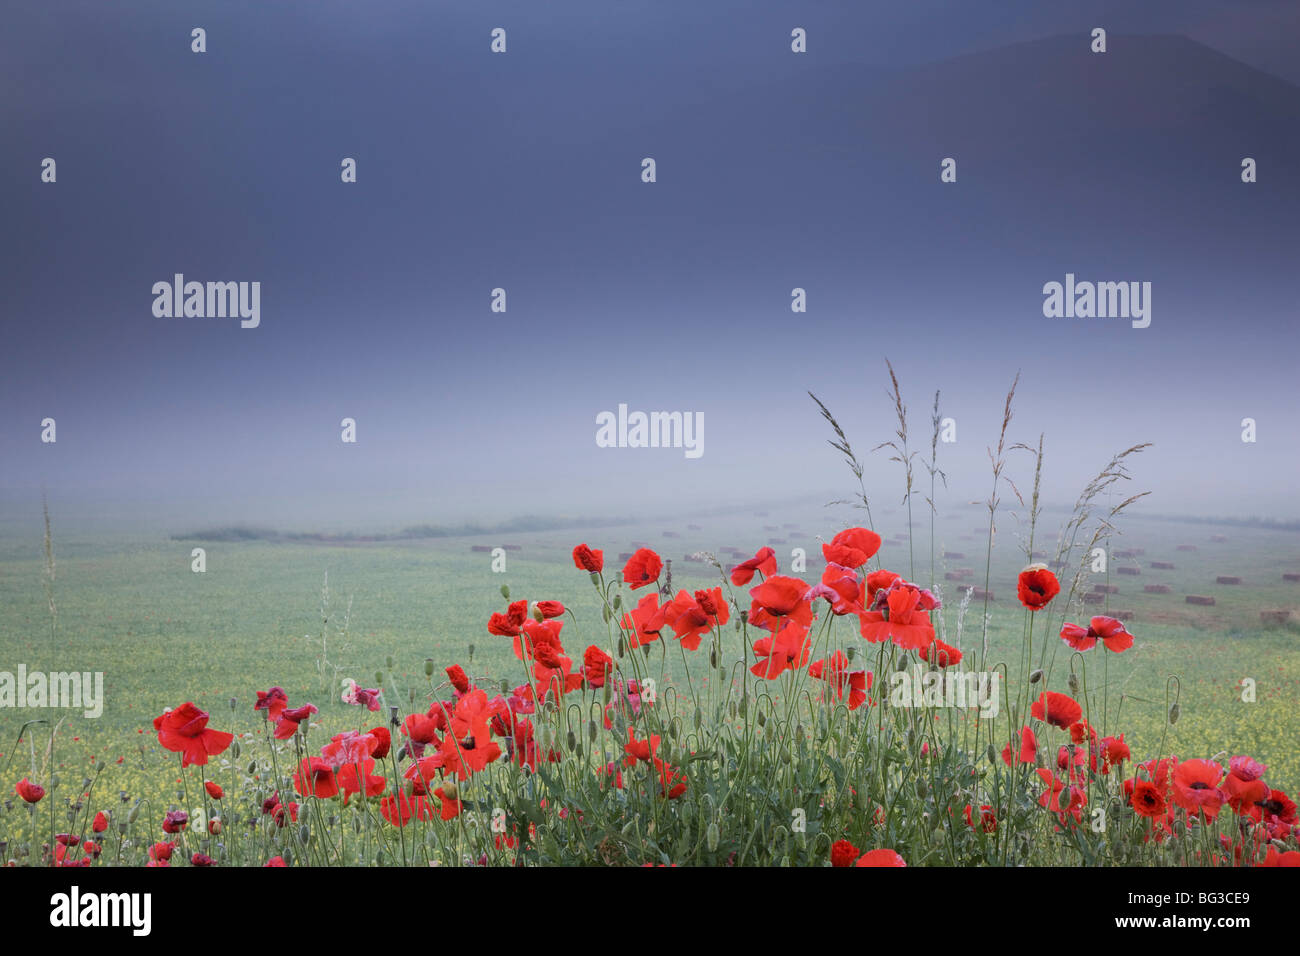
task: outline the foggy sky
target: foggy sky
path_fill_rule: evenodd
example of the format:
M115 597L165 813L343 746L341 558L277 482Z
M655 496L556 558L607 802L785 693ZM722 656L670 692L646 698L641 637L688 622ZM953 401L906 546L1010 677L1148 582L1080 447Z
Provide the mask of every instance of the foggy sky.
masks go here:
M51 3L10 12L0 43L5 143L0 158L5 288L0 375L0 506L8 515L38 511L41 484L65 507L163 514L178 523L253 521L298 527L490 520L528 513L619 514L852 491L807 389L830 405L869 465L868 490L893 505L902 495L899 467L871 447L895 437L885 358L894 362L909 409L912 448L927 453L932 396L957 423L957 443L939 448L952 505L985 495L1007 387L1021 373L1009 442L1045 442L1047 499L1065 505L1115 451L1151 441L1131 470L1150 511L1297 517L1295 222L1300 221L1300 20L1294 2L1000 3L996 17L966 4L913 3L893 12L851 3L312 4L312 12L244 3ZM249 330L230 319L154 317L150 287L178 272L195 281L260 281L261 326ZM1043 283L1078 279L1152 282L1152 323L1043 317ZM703 413L706 450L596 448L596 415L618 407ZM1015 453L1011 473L1022 489L1032 480L1029 457ZM1091 27L1109 29L1109 53L1088 53ZM790 53L791 27L808 29L809 53ZM958 159L958 183L939 183L939 160ZM1240 183L1241 157L1259 161L1259 183ZM358 183L339 182L341 158L357 158ZM191 27L207 29L208 53L190 53ZM489 31L508 30L508 53L491 55ZM57 159L58 183L40 183L40 161ZM493 288L507 289L508 313L488 311ZM40 443L40 421L57 419L57 444ZM792 288L807 289L808 313L790 312ZM343 417L357 420L357 444L339 441ZM644 156L657 159L658 182L639 181ZM1258 442L1239 440L1245 417L1257 420Z

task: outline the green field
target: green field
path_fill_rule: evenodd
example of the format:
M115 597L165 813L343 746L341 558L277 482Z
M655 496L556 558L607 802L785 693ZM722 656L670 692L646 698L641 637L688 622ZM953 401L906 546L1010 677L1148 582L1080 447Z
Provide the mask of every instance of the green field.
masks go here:
M160 749L150 722L165 709L192 699L223 731L261 731L252 707L256 691L283 685L295 705L309 701L319 707L319 737L357 727L358 711L339 701L339 677L373 687L382 676L387 702L424 709L431 695L424 662L432 660L437 684L445 666L460 662L477 681L524 681L509 640L487 634L486 618L504 607L502 585L516 598L561 600L577 614L562 636L575 660L590 643L612 648L589 577L572 566L570 551L580 540L604 549L609 572L622 567L617 556L643 541L671 560L674 588L718 584L717 570L683 558L700 549L755 549L771 542L788 573L792 547L809 551L808 581L821 575L818 535L828 539L840 528L861 522L861 512L811 506L767 515L744 513L682 521L522 534L347 544L172 540L166 532L130 535L65 528L53 517L55 623L46 601L42 522L9 522L0 548L0 670L104 671L106 701L102 718L91 720L70 712L0 709L0 752L7 790L22 776L43 771L50 728L38 725L17 743L23 722L44 716L59 720L51 768L74 788L101 762L98 791L165 804L177 800L174 756ZM1300 782L1296 737L1300 727L1300 630L1296 623L1262 626L1260 610L1300 610L1300 584L1284 582L1283 572L1300 570L1300 538L1293 532L1131 518L1125 519L1111 549L1144 549L1137 559L1111 558L1108 575L1089 575L1084 588L1110 583L1109 610L1124 610L1137 646L1102 667L1100 650L1088 657L1087 685L1094 723L1106 733L1124 732L1136 761L1164 752L1187 758L1248 754L1268 765L1271 784L1294 793ZM1027 615L1015 599L1015 577L1027 560L1013 534L1000 530L990 572L989 662L1005 660L1014 674ZM965 554L935 562L945 603L942 636L956 644L957 597L944 573L965 566L984 585L983 513L974 509L942 518L935 551ZM925 584L930 581L929 526L915 528L915 571L911 571L902 513L878 514L882 564ZM1070 649L1045 629L1065 608L1036 620L1035 649L1049 639L1050 688L1063 690ZM648 658L667 685L681 677L682 658L661 645ZM972 657L979 645L981 601L973 601L964 621L959 645ZM505 574L492 571L492 555L471 548L511 544ZM1166 696L1169 677L1177 676L1180 719L1168 726ZM1037 547L1053 551L1054 513L1041 522ZM1243 703L1239 683L1246 677L1257 683L1257 701ZM191 548L206 548L206 572L191 571ZM1103 604L1069 609L1071 622L1108 609ZM1185 594L1212 595L1214 607L1186 605ZM741 635L728 629L729 650L741 655ZM1148 584L1170 585L1169 594L1145 594ZM1215 584L1218 575L1240 576L1241 585ZM322 672L319 638L325 633L328 664ZM846 626L835 635L846 647L855 640ZM1152 570L1151 561L1173 561L1173 570ZM1141 568L1137 577L1117 573L1121 565Z

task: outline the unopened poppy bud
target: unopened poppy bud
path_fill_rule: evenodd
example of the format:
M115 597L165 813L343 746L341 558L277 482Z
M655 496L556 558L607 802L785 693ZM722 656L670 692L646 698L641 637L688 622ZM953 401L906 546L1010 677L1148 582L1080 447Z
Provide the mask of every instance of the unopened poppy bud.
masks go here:
M710 852L716 852L720 841L720 831L717 823L710 823L707 828L706 833L706 846Z
M895 666L895 670L899 672L904 672L908 670L909 664L909 660L905 657L900 657Z
M467 645L467 655L471 662L475 652L475 646L472 642Z
M998 757L997 751L993 744L990 743L986 750L986 756L989 762L993 764L996 764Z
M748 708L748 696L744 696L740 700L738 710L741 717L746 719Z
M566 739L567 749L572 752L577 748L577 739L575 734L571 729L567 732Z
M310 844L311 834L310 828L308 824L304 823L298 828L298 837L299 841L303 846L307 846Z
M1178 703L1174 703L1170 708L1168 718L1169 725L1175 725L1180 715L1180 709Z
M916 790L919 796L923 798L928 795L928 786L923 778L918 778L916 782Z
M424 672L427 677L432 677L435 669L434 661L431 659L426 659L424 666Z
M534 603L532 609L531 615L535 621L539 622L539 623L545 620L545 618L541 608L537 603Z
M232 712L237 709L237 698L233 697L229 699L229 705Z
M621 594L615 594L614 599L613 597L612 605L615 610L620 609L622 605L622 599Z
M623 636L621 633L617 645L617 654L619 658L625 657L625 641Z
M413 706L415 702L416 696L414 687L413 688L408 689L408 700L409 704Z
M718 657L716 648L710 648L710 666L716 669L718 665Z
M510 590L508 585L503 584L500 589L500 593L505 600L509 600L510 596Z
M230 749L231 755L231 759L238 759L241 753L241 746L239 741L237 738L232 741Z
M141 809L142 804L138 801L137 801L128 812L126 818L128 823L134 823L138 817Z
M701 708L697 706L694 711L693 718L693 725L697 730L701 727L703 716Z
M1031 672L1029 679L1030 683L1037 683L1041 681L1044 675L1042 669L1036 669Z
M756 718L758 726L761 727L765 726L766 722L766 717L760 709L757 713Z
M1067 686L1071 695L1072 696L1077 697L1080 689L1080 684L1077 675L1070 673L1067 679Z

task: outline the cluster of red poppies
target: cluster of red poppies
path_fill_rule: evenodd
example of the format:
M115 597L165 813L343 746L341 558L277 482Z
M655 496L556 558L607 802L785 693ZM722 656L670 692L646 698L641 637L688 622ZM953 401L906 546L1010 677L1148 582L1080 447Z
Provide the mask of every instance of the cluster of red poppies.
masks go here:
M643 707L654 704L653 688L625 677L611 654L591 644L576 665L561 643L566 609L559 600L515 601L487 620L489 634L510 638L527 680L489 695L458 664L445 668L451 696L400 720L392 708L398 741L386 726L337 734L314 756L302 757L293 774L294 790L303 798L378 798L382 819L400 828L417 819L451 820L463 812L459 785L502 758L532 770L563 757L548 724L540 732L531 719L549 700L561 705L566 695L595 689L604 695L604 727L628 733L622 758L603 765L603 784L622 789L624 770L633 771L662 799L676 800L689 790L685 773L664 758L660 735L635 730ZM581 543L572 552L574 566L591 574L607 610L620 626L620 654L671 637L686 651L697 651L705 635L720 634L736 607L747 625L763 634L752 642L754 676L768 680L804 670L851 710L871 703L872 672L851 668L851 656L840 650L811 663L810 629L821 599L835 617L855 617L859 635L870 644L889 642L937 667L959 665L963 653L937 638L930 614L941 606L936 595L887 570L866 570L882 539L867 528L849 528L821 546L827 567L816 585L780 573L773 550L765 547L730 571L731 585L750 586L748 610L728 601L720 587L662 595L658 586L664 563L651 548L638 549L622 567L621 582L634 591L655 585L619 617L604 578L604 553ZM1161 841L1194 823L1213 821L1226 803L1240 820L1240 840L1223 837L1223 849L1238 865L1267 845L1264 865L1300 865L1300 852L1272 845L1296 835L1297 805L1262 779L1266 768L1245 756L1232 758L1227 772L1214 760L1163 758L1140 763L1121 786L1129 806L1148 822L1147 839ZM1091 775L1119 774L1132 757L1123 736L1099 736L1073 695L1043 690L1029 709L1033 720L1001 749L1007 766L1031 765L1047 789L1037 799L1063 829L1081 823ZM201 766L230 747L234 735L208 728L209 715L188 702L153 721L162 748L181 754L181 767ZM1135 642L1120 620L1097 615L1085 626L1066 622L1059 637L1077 652L1102 647L1118 654ZM258 693L254 709L263 713L275 740L291 739L318 709L310 703L292 709L282 687ZM1019 601L1031 612L1042 611L1060 592L1059 580L1045 565L1031 565L1018 576ZM891 848L863 851L842 839L830 849L833 866L904 866L906 862ZM97 842L61 833L55 855L61 865L87 865L100 852ZM964 806L966 826L992 834L1002 817L992 805ZM275 793L261 808L279 826L297 820L299 806ZM347 682L343 702L378 711L382 692ZM190 821L183 811L171 811L161 825L168 836L183 832ZM1053 756L1037 735L1050 727L1069 735ZM176 842L152 845L149 866L167 866ZM29 804L42 800L44 789L24 778L14 789ZM517 846L517 834L497 836L498 848ZM220 802L222 788L208 781L207 796ZM212 865L212 859L196 852L192 865ZM379 767L390 760L395 789ZM208 820L209 833L220 833L220 816ZM96 834L108 825L103 813L94 818ZM266 866L283 866L278 856Z

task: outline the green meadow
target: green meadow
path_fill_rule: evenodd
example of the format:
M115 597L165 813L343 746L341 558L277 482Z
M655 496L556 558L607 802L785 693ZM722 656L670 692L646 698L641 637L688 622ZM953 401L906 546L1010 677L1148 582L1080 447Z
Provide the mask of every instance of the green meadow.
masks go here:
M98 787L163 798L172 785L150 722L166 708L191 700L212 714L212 727L239 732L259 729L254 692L280 684L295 705L309 701L321 709L315 721L326 734L357 727L358 712L339 701L341 679L384 688L387 703L424 709L448 665L459 663L476 679L519 685L525 678L508 639L487 634L487 616L504 608L503 585L513 598L562 600L577 619L566 621L563 640L575 660L589 643L615 650L594 590L569 557L578 541L604 549L610 570L622 567L618 557L643 542L670 560L674 589L713 586L722 580L716 568L685 558L705 549L734 564L722 549L774 547L787 574L795 547L808 553L807 581L821 575L819 542L862 517L849 509L805 507L782 513L749 513L572 530L377 542L323 542L175 540L169 535L80 534L53 521L55 616L46 598L42 524L10 525L0 548L0 670L104 672L103 716L88 720L78 711L0 708L0 762L14 780L45 765L51 725L36 725L18 742L24 722L48 717L55 726L51 767L71 781L90 775L96 761L105 765ZM1185 758L1248 753L1269 766L1272 781L1292 792L1300 785L1300 760L1294 744L1300 727L1300 624L1263 624L1261 610L1300 611L1300 584L1283 581L1284 572L1300 570L1300 537L1295 532L1151 520L1126 517L1111 551L1141 550L1135 558L1110 557L1106 574L1086 573L1081 590L1112 586L1101 603L1083 605L1077 595L1066 619L1085 623L1089 614L1121 612L1138 643L1123 655L1086 654L1086 693L1105 713L1105 733L1124 733L1136 760L1166 752ZM968 567L977 586L984 586L985 514L974 509L941 517L933 572L945 603L941 635L974 660L981 642L984 600L972 600L957 630L961 594L945 575ZM989 574L989 662L1005 661L1014 673L1028 616L1015 599L1015 577L1027 561L1020 541L999 527ZM924 584L930 581L929 525L916 525L911 556L900 512L881 515L881 564ZM1062 610L1035 619L1034 658L1047 640L1051 689L1063 689L1071 652L1049 629ZM666 689L682 679L683 660L664 641L647 659ZM840 647L861 643L847 622L838 622L832 638ZM493 570L494 555L475 548L506 546L504 571ZM205 572L191 570L194 547L206 550ZM1213 607L1185 604L1187 594L1213 596ZM741 656L741 634L728 629L728 648ZM1048 512L1040 521L1040 543L1057 517ZM1170 726L1167 701L1179 704L1179 718ZM1241 585L1216 584L1219 575L1241 577ZM1168 594L1146 593L1146 585L1168 585ZM1174 563L1174 569L1152 569L1153 560Z

